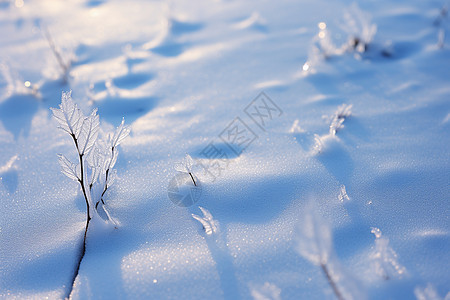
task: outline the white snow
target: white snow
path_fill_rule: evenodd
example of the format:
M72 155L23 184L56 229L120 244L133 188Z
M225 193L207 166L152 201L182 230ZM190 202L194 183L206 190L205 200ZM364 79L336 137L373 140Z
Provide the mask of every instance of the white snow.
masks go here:
M101 132L112 132L124 117L132 132L121 144L116 165L117 179L104 197L111 216L121 226L104 232L89 231L85 256L73 289L72 299L332 299L336 297L322 269L299 249L311 249L307 239L299 239L298 227L310 223L312 215L325 222L331 275L345 299L445 299L450 289L450 155L450 57L448 1L283 1L185 0L177 1L113 0L0 0L0 299L61 299L68 291L83 237L86 220L86 205L78 183L61 174L57 153L63 153L72 163L77 159L72 139L58 128L50 110L60 104L62 91L72 91L72 97L85 115L97 107ZM195 191L186 183L177 190L196 202L189 207L176 206L167 193L178 165L188 154L192 157L188 170L199 184ZM208 235L194 216L220 225L220 231ZM244 127L249 139L241 139L230 148L226 144ZM67 81L57 54L68 68ZM314 213L308 212L308 202L313 201ZM206 166L216 173L207 173Z

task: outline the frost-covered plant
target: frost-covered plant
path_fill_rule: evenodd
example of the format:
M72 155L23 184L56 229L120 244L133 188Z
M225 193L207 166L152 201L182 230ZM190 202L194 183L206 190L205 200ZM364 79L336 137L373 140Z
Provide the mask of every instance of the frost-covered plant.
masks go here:
M340 202L349 201L350 199L347 193L345 185L342 185L340 188L340 194L338 196L338 200L339 198Z
M320 22L318 25L319 31L317 35L315 35L312 41L312 46L309 51L308 56L308 60L304 64L302 68L304 72L309 72L314 71L314 66L318 64L321 60L330 58L334 56L341 55L346 50L341 47L337 47L333 42L331 38L331 33L327 28L327 24L324 22Z
M306 207L305 212L297 226L295 240L296 251L302 256L313 264L320 267L335 295L339 300L346 299L365 299L365 295L353 280L342 271L336 258L333 258L333 251L332 236L330 228L315 210L314 205L311 203Z
M75 181L79 182L85 199L88 210L87 213L91 218L99 213L99 203L107 215L109 221L113 222L108 212L103 198L107 190L113 183L116 177L116 170L113 168L117 160L118 154L118 145L129 135L129 127L124 125L124 119L114 133L109 135L106 141L98 139L99 129L99 117L97 114L97 108L93 110L90 115L86 117L72 100L70 92L62 94L62 102L59 108L52 108L53 115L59 124L59 128L68 133L74 142L77 151L78 161L75 165L62 154L58 155L63 174Z
M349 41L347 50L351 51L355 51L358 53L363 53L367 51L369 46L373 40L377 30L377 26L373 24L369 15L361 10L356 3L353 3L345 13L344 15L345 23L343 27L349 36Z
M331 136L332 135L336 135L337 132L344 127L343 122L352 115L352 105L344 104L340 105L337 110L334 114L332 118L329 131Z
M182 162L178 163L175 164L175 167L176 171L189 174L193 182L194 186L197 186L197 184L194 178L193 172L192 170L194 165L194 161L190 155L188 154L186 154L186 155Z
M219 231L219 223L215 220L214 219L212 215L208 210L204 208L199 206L199 208L202 212L203 213L203 217L193 214L192 215L193 218L201 223L206 234L209 235L220 232Z
M0 74L6 82L7 86L7 94L11 95L12 94L29 94L37 98L42 98L39 90L41 83L32 83L27 80L23 80L20 75L16 72L12 70L11 66L5 61L0 61ZM1 101L1 96L0 99Z
M304 129L300 127L299 122L299 121L300 120L296 119L291 127L289 131L291 133L304 133L305 131Z
M221 232L218 221L214 219L211 213L206 209L199 206L203 216L192 214L192 217L202 225L205 234L202 234L203 238L207 245L212 258L215 262L216 269L220 279L225 299L237 299L241 298L238 292L238 282L233 272L234 268L232 255L230 255L229 244L227 240L226 232Z
M96 108L86 117L73 101L71 97L71 92L63 93L59 108L52 108L53 116L59 122L59 127L70 136L75 146L78 158L77 162L73 163L62 154L58 155L62 173L71 179L79 183L86 204L87 212L87 217L81 253L72 283L74 282L77 275L81 261L85 255L87 233L91 220L104 221L99 214L100 207L105 212L107 220L116 226L115 222L111 217L106 207L104 196L109 187L113 184L116 176L116 170L113 168L117 160L118 154L118 146L129 133L129 128L124 125L124 119L113 134L109 135L106 141L98 139L100 124Z
M373 255L373 259L375 263L375 269L376 273L386 280L388 280L392 277L399 277L406 273L406 269L398 261L397 254L389 245L389 239L383 237L380 229L378 228L372 227L371 231L375 236L375 252Z
M444 4L439 11L439 14L434 23L435 26L438 27L438 39L437 44L438 48L442 49L443 48L445 44L446 30L445 26L448 20L448 8L449 4L445 3Z
M333 42L331 38L331 34L327 28L325 23L323 22L322 22L318 24L320 30L316 37L314 39L314 46L318 51L326 59L327 59L333 56L342 54L342 49L339 49Z
M322 152L324 148L324 144L322 138L322 137L317 134L314 134L314 140L315 140L314 144L313 149L315 153L320 153Z
M345 34L337 34L333 35L327 24L323 22L318 23L319 31L313 38L311 48L308 54L308 58L302 67L303 71L308 73L314 70L315 65L324 59L328 59L332 57L344 55L346 53L353 53L358 58L368 50L369 46L372 42L377 30L377 26L371 22L371 19L369 15L361 10L356 4L352 4L344 14L344 21L341 27ZM340 35L347 36L347 41L336 45L333 41L333 36L341 36Z
M327 116L323 116L330 122L329 129L329 133L321 136L317 134L314 134L314 138L313 153L316 154L322 153L325 149L325 147L329 147L329 146L339 140L336 137L337 132L343 128L344 128L343 122L352 115L352 105L342 104L331 117Z
M438 48L442 49L444 47L445 43L445 39L446 33L444 29L442 28L440 28L438 32L438 40L437 44Z
M311 204L307 209L307 213L302 216L301 222L297 225L296 246L297 252L309 261L315 265L320 266L326 277L337 298L341 300L344 299L337 286L337 284L333 278L328 267L328 264L332 249L332 245L331 230L314 211Z
M66 62L63 59L59 49L56 46L50 33L50 32L47 27L41 25L41 29L47 41L50 48L58 63L61 68L64 82L67 83L67 82L69 78L69 73L72 63L70 60Z

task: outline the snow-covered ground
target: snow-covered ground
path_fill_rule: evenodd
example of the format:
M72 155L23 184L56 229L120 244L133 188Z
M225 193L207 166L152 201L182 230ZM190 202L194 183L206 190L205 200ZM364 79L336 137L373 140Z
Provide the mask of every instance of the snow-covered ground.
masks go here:
M114 130L124 117L132 132L121 144L116 165L118 178L104 196L111 215L119 224L118 228L102 231L88 230L86 249L71 295L73 299L356 299L449 299L450 283L450 40L449 1L337 1L307 0L255 1L197 0L193 1L97 0L0 0L0 298L59 299L70 291L86 223L86 205L79 184L63 175L58 162L58 152L76 162L76 151L71 137L59 129L50 109L60 105L62 92L72 90L72 97L85 114L98 107L101 136ZM194 159L192 168L183 173L179 165L188 154ZM183 193L195 204L185 207L174 203L190 205L178 196ZM197 188L190 181L189 171L197 181Z

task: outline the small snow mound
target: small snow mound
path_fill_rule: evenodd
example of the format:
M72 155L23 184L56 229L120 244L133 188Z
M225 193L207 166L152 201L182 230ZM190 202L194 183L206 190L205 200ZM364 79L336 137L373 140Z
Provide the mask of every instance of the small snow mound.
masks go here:
M105 236L106 233L111 232L116 228L117 228L116 225L111 222L106 221L96 214L94 214L91 219L89 223L89 239L96 239L96 237L100 237Z
M340 141L338 137L334 135L328 134L321 136L315 133L314 138L315 142L313 148L313 153L315 154L319 154L327 151L331 151L335 148L336 148L340 147L338 145Z

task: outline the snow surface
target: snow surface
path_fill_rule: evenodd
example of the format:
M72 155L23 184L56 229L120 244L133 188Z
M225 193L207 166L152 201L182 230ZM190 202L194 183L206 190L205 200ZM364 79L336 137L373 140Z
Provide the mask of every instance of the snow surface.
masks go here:
M62 91L72 90L72 96L85 113L98 106L102 132L111 132L122 120L131 125L131 135L121 144L117 167L118 178L106 198L112 216L121 224L118 229L102 234L88 233L87 248L71 298L77 299L332 299L336 296L319 264L325 263L345 299L443 299L450 290L450 80L450 56L448 2L442 1L335 1L309 0L253 1L197 0L193 1L45 0L0 0L0 298L60 299L68 291L84 232L86 207L79 186L61 173L56 154L63 153L75 161L75 150L70 137L59 130L49 108L59 106ZM228 150L227 168L213 181L192 170L201 183L201 198L191 207L178 207L168 198L168 184L177 173L175 166L189 153L195 160L208 161L199 154L211 142L226 148L219 135L238 116L258 136L240 155ZM261 129L245 113L245 108L263 91L282 110ZM207 235L193 215L202 216L199 205L209 211L221 230ZM325 248L326 260L312 259L301 250L320 251L313 245L298 245L309 240ZM67 81L45 35L47 31L69 72ZM342 122L336 117L341 104L351 105L351 113ZM348 41L355 36L362 42L353 49Z

